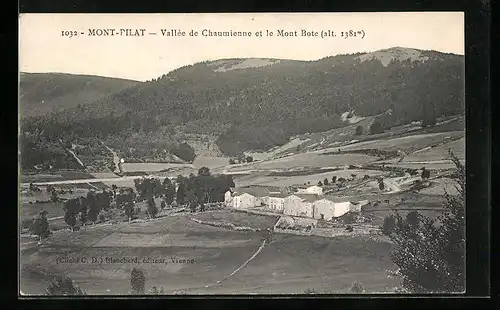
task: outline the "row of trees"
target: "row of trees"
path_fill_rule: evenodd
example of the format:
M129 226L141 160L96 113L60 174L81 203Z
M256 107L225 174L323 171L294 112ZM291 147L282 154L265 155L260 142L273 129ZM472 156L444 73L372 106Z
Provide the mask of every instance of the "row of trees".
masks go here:
M113 191L109 192L105 190L99 192L89 191L86 196L82 196L66 200L63 205L65 222L74 230L78 223L82 225L89 223L94 223L99 219L104 220L101 211L108 211L112 206L111 202L114 200L116 208L124 211L130 222L137 212L135 205L136 199L147 201L147 212L150 217L155 217L159 211L154 198L163 197L161 208L171 205L175 201L179 205L186 204L193 209L206 203L223 201L225 192L235 185L231 176L221 175L212 175L207 167L203 167L198 170L198 175L191 174L188 178L180 176L175 180L178 185L177 191L175 185L167 176L162 183L157 178L134 179L136 189L139 194L138 198L132 188L126 189L120 189L119 193L116 193L117 188L113 185ZM46 218L46 213L42 213L33 220L33 224L29 226L31 231L42 239L48 235L48 222ZM55 193L55 189L51 187L50 192Z
M79 220L82 225L84 225L89 222L95 223L98 219L101 210L108 210L111 206L111 194L105 191L98 193L91 191L89 191L86 196L82 196L68 200L64 203L63 208L65 212L64 217L65 222L74 230Z
M232 165L238 163L250 163L254 161L253 157L251 156L238 155L236 159L232 158L229 160L229 164Z
M318 181L317 185L320 186L327 186L332 185L337 183L341 184L346 181L346 179L342 177L338 178L337 176L332 176L331 181L327 178L326 178L322 181ZM357 175L355 174L351 174L352 179L354 179ZM365 176L363 179L366 179L366 177L370 177L366 175ZM306 183L309 184L309 183L310 182Z
M232 176L228 175L212 175L207 167L199 168L198 175L190 174L189 177L178 176L176 182L178 186L176 194L176 200L178 205L186 204L190 206L190 208L195 208L200 205L207 203L224 201L224 195L230 188L235 186Z
M175 202L178 206L187 205L193 209L206 203L217 202L223 201L225 192L235 185L232 176L228 175L212 175L208 167L201 167L198 171L197 175L191 174L187 177L179 176L173 181L166 177L162 182L156 178L147 178L134 180L135 186L141 200L146 200L148 204L148 213L153 216L158 212L154 198L162 197L166 205L170 205Z

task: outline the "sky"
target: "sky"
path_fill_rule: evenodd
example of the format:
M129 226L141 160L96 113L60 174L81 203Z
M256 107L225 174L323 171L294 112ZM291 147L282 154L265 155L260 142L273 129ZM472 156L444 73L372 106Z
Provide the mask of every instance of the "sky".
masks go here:
M21 72L54 72L123 78L141 81L151 80L180 67L203 61L230 58L267 58L305 60L315 60L332 55L374 51L397 46L464 55L464 14L460 12L427 12L391 13L246 13L188 14L21 14L19 18L19 67ZM126 30L121 31L123 35L105 36L89 36L90 29L114 29L119 32L123 29L130 29L132 34L137 29L144 29L145 36L126 36ZM240 31L251 32L251 37L218 37L202 35L203 28L212 31ZM162 36L162 31L176 30L185 32L185 36ZM278 36L278 30L289 32L297 31L298 37ZM351 30L365 36L341 37L341 33ZM316 32L319 36L301 37L301 31ZM335 37L321 37L321 31L336 33ZM78 35L71 37L62 34L74 32ZM198 36L189 36L191 30L198 32ZM273 36L266 35L267 31L272 32ZM257 35L262 31L262 36Z

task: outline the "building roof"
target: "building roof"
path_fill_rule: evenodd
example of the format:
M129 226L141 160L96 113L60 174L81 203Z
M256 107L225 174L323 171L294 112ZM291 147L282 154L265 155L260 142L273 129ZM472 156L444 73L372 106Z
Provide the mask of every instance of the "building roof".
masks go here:
M282 193L269 193L271 194L267 195L268 197L277 198L285 198L289 196L290 196L290 195Z
M306 187L309 188L318 188L322 189L323 188L317 185L313 185L311 186Z
M245 194L248 195L255 197L256 196L246 192L233 192L232 195L232 197L235 197L240 196Z
M338 203L341 202L345 202L350 200L350 198L346 197L342 197L336 196L329 194L322 196L323 199L331 200L330 201Z
M256 197L272 196L274 197L278 196L282 194L279 188L270 187L262 186L248 186L244 187L236 188L235 192L240 193L247 193Z
M323 190L323 188L317 185L301 185L299 186L294 186L298 189L304 190L311 189L315 189L319 188L319 189Z
M290 197L295 196L301 199L303 200L301 201L313 202L320 199L319 198L318 195L314 194L295 194L297 193L287 196Z

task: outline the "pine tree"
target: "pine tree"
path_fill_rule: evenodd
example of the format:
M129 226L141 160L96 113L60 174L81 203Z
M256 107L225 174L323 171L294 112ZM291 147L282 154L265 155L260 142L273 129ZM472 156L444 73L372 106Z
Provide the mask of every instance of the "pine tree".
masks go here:
M465 198L465 168L455 155L449 151L456 168L456 174L454 178L457 182L458 195L451 195L446 192L444 197L446 210L438 217L439 225L435 219L419 214L415 214L404 219L397 213L395 231L389 236L396 245L396 249L390 254L391 260L400 268L396 274L401 278L402 289L411 293L431 292L435 293L442 292L462 292L465 287Z
M132 290L133 295L139 295L144 294L145 288L145 278L144 274L141 270L134 268L131 272L130 278L130 282Z

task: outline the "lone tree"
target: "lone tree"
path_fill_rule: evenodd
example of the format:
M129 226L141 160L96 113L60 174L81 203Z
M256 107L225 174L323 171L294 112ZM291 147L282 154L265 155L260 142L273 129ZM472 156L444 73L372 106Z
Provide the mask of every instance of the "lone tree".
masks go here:
M363 293L365 292L363 284L357 281L355 281L352 285L350 289L350 292L358 294Z
M187 179L184 177L179 175L177 178L177 182L178 186L176 194L176 201L178 206L180 206L184 204L185 200L186 192L185 194L186 189L186 185Z
M129 201L125 204L124 209L125 215L127 216L129 224L130 224L132 219L134 215L134 203L131 201Z
M396 246L395 250L390 255L391 259L400 269L395 273L401 280L403 290L413 293L428 292L438 293L443 292L463 292L465 287L465 277L464 273L465 263L465 182L466 178L465 168L455 155L449 151L456 168L456 174L452 176L457 182L458 195L451 195L445 192L445 210L440 215L438 220L420 214L416 216L413 215L404 219L396 213L396 227L394 233L389 236Z
M55 191L55 190L54 186L49 184L49 185L46 186L46 191L49 195L50 194L54 191Z
M72 279L68 277L63 278L59 276L52 280L52 283L45 289L46 295L58 296L79 295L86 295L80 288L74 285Z
M204 166L204 167L199 168L198 173L199 176L210 176L211 174L210 170L209 168Z
M117 189L118 189L116 184L112 184L112 191L113 197L116 197L116 193Z
M337 176L332 176L332 181L330 182L335 183L336 183L337 179Z
M382 178L378 179L378 185L380 190L384 190L385 188L385 186Z
M85 225L88 220L88 208L85 197L80 197L80 206L79 219L82 225Z
M55 189L53 189L50 193L50 200L55 203L56 202L60 201L59 200L59 198Z
M384 235L389 236L394 232L396 225L396 216L392 214L386 217L385 217L382 225L381 230Z
M329 181L328 178L325 178L323 182L324 185L327 186L329 185Z
M406 222L409 226L409 228L417 229L420 223L420 214L416 211L410 211L406 216L405 221L406 219Z
M131 272L130 278L130 282L132 290L132 294L136 295L140 295L144 294L145 288L145 277L142 271L138 269L134 268Z
M430 178L430 171L428 170L424 167L422 169L421 177L422 179L426 179Z
M379 121L381 120L376 119L372 124L370 127L369 132L370 130L370 134L379 134L384 132L384 130L381 122Z
M165 202L166 204L171 205L173 202L175 197L176 191L175 186L169 178L168 177L164 180L163 184L166 188L165 189L165 195L164 193Z
M32 224L31 225L30 230L31 232L39 237L39 241L49 236L50 233L49 229L49 225L48 221L46 217L47 212L45 211L40 211L39 215L34 219Z
M64 217L65 222L69 225L73 232L77 223L77 216L81 211L82 210L81 199L79 198L74 198L69 200L68 200L64 203L63 208L65 212Z
M155 218L158 212L158 209L154 200L152 197L148 199L147 205L147 212L150 218Z
M87 193L86 202L88 210L88 211L87 215L90 222L94 223L97 221L99 213L101 210L101 205L99 204L98 199L94 191L90 191Z
M357 126L356 128L355 135L356 135L358 136L363 134L363 127L361 126Z

